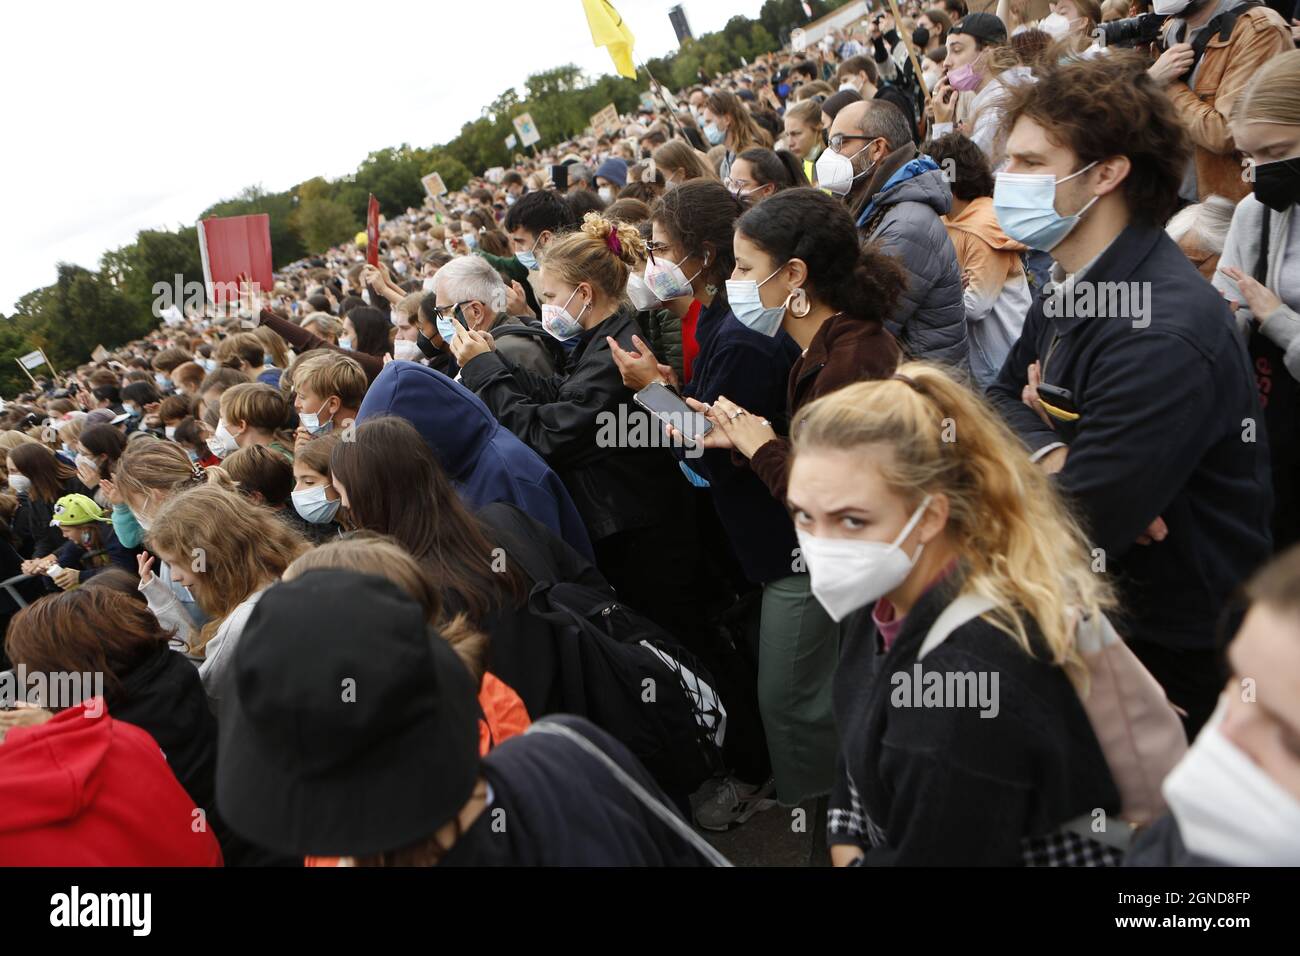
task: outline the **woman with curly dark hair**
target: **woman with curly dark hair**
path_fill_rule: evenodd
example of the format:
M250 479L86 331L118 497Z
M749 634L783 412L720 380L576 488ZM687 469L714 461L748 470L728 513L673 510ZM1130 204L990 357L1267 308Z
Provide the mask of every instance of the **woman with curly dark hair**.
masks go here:
M734 269L726 286L729 305L738 320L750 328L792 338L803 353L794 362L788 378L786 417L795 422L804 406L815 399L856 381L889 377L900 359L900 347L883 325L898 303L906 279L897 260L861 243L852 218L843 204L814 188L787 189L755 205L737 221L733 243ZM764 586L758 669L758 700L772 760L776 799L785 806L828 794L833 777L836 740L831 709L831 684L839 649L840 630L814 598L797 548L787 574ZM778 501L785 504L790 441L762 417L721 393L710 405L688 397L693 408L706 413L714 427L702 440L706 448L728 448L741 455ZM700 825L714 828L743 819L769 801L772 790L730 782L695 814Z

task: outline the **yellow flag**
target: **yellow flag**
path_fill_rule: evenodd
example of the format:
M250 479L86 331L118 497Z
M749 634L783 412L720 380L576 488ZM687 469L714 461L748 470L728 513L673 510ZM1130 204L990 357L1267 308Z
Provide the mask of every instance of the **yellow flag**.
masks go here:
M607 47L617 72L622 76L632 79L636 79L636 71L632 57L632 48L635 41L633 35L620 15L607 0L582 0L591 31L594 45Z

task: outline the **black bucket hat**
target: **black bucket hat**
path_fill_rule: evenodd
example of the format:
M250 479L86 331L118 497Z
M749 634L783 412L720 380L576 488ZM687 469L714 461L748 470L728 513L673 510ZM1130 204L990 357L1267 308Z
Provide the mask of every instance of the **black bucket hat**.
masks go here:
M468 668L426 621L422 607L386 579L342 570L316 570L267 590L254 608L235 653L232 685L221 701L216 801L223 818L242 836L266 848L289 854L359 856L401 848L430 836L457 813L470 798L479 773L477 693Z

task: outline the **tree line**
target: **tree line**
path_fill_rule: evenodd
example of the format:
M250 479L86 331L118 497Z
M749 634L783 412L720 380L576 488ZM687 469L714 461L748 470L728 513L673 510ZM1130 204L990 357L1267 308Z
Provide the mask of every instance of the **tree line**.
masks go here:
M634 81L612 74L592 79L570 63L529 76L522 90L508 89L493 100L448 143L419 148L406 144L371 152L352 174L333 181L317 176L278 193L254 186L203 211L197 219L264 213L269 214L273 261L276 268L343 242L362 229L369 195L375 194L385 216L396 216L424 201L421 177L436 170L454 191L487 168L512 165L515 153L505 145L515 116L529 112L542 136L542 146L552 145L581 134L594 114L612 102L621 114L634 112L649 83L643 72ZM202 269L195 225L166 229L141 230L131 244L104 253L96 270L60 262L55 282L19 298L12 316L0 315L0 395L13 396L30 386L14 359L41 347L61 372L86 361L97 344L112 349L145 335L158 324L153 309L155 282L202 282ZM645 65L661 84L679 90L698 83L700 75L715 76L781 47L792 29L808 21L799 0L766 0L756 20L735 16L722 29L685 42L673 55L649 60ZM809 0L814 19L844 4L848 0Z

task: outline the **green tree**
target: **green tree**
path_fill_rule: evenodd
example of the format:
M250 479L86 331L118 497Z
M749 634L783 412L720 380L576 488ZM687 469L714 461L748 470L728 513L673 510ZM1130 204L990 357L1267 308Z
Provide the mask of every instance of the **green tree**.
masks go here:
M294 226L308 250L320 251L349 240L361 229L361 222L344 203L328 198L312 198L301 200L295 213Z

